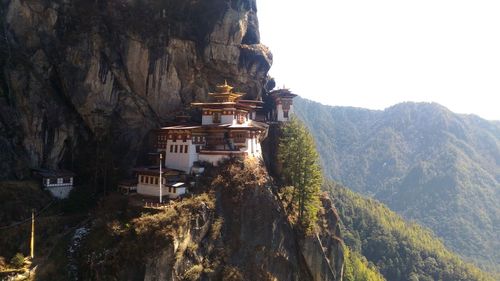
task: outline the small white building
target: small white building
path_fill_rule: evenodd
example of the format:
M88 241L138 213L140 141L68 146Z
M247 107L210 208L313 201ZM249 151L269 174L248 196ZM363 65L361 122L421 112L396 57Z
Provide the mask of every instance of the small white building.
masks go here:
M160 172L159 167L144 167L142 168L138 168L134 170L137 176L137 185L136 189L138 194L160 197ZM162 179L161 192L162 198L165 197L172 199L177 198L187 192L185 183L186 179L185 173L181 171L172 169L162 169Z
M75 174L73 172L62 170L40 169L34 169L33 171L35 175L41 178L42 182L42 187L47 190L55 197L59 199L64 199L68 197L70 192L73 188L73 182Z
M293 100L297 95L292 93L289 89L279 89L271 92L270 95L274 102L274 107L270 114L270 121L285 122L289 121L293 112Z

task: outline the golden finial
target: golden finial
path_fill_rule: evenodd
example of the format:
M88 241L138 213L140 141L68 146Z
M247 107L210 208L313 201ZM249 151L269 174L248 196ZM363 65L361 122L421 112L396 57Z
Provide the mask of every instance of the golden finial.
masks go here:
M227 80L224 80L224 85L218 85L216 86L218 90L219 93L230 93L233 88L232 86L231 88L231 86L227 84Z

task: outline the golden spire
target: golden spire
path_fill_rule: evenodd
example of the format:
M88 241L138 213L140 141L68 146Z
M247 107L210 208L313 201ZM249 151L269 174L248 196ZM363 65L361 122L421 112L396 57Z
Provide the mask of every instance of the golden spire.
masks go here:
M232 87L227 84L227 80L225 80L223 85L219 85L215 86L217 87L217 92L222 93L231 93L231 90L234 88Z

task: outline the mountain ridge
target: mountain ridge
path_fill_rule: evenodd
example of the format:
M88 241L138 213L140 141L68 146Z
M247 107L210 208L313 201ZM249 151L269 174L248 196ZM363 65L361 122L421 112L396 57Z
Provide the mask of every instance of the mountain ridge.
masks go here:
M391 281L422 280L420 281L445 280L453 281L462 280L466 281L477 280L495 280L493 276L487 274L471 264L463 262L458 256L445 247L441 240L436 238L431 231L413 222L405 222L401 216L396 214L383 204L374 199L364 197L334 182L326 180L323 189L328 192L337 207L342 220L342 228L345 244L354 251L363 254L387 280Z
M500 258L494 249L500 249L500 245L494 235L500 231L500 209L496 204L500 199L500 127L498 123L485 120L473 115L456 114L436 103L403 103L390 107L383 111L328 106L302 99L296 99L295 113L306 123L316 139L326 176L342 183L355 191L376 198L407 219L415 220L431 229L444 240L446 245L468 259L496 271Z

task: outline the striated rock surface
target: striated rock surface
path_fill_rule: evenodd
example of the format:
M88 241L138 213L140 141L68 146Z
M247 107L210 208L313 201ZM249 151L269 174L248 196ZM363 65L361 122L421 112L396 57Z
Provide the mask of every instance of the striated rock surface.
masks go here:
M189 1L179 0L113 0L109 1L65 0L2 0L0 6L1 27L0 58L0 178L21 178L27 175L28 167L54 167L76 169L88 166L97 161L88 155L94 154L96 141L108 140L113 144L109 146L114 164L124 168L134 165L148 138L148 132L170 119L192 101L206 99L206 93L225 79L239 90L253 97L260 95L267 80L267 74L272 62L272 54L260 42L255 0L232 1L228 0Z
M320 217L320 233L304 238L293 229L279 200L273 193L265 172L260 166L232 163L217 171L202 192L181 201L175 201L162 208L146 207L133 197L111 197L102 202L95 212L88 235L82 243L78 271L80 280L252 280L333 281L342 280L343 257L342 244L339 238L339 220L330 200L326 197L322 199L325 210ZM55 269L51 273L40 268L44 274L38 275L39 280L64 280L65 276L58 277L57 266L40 265Z

